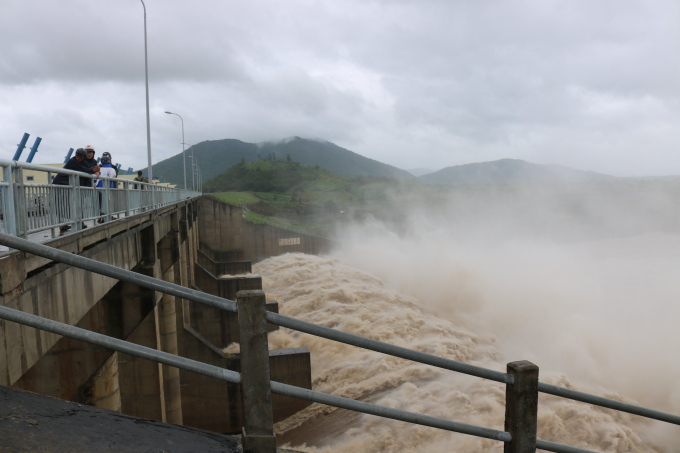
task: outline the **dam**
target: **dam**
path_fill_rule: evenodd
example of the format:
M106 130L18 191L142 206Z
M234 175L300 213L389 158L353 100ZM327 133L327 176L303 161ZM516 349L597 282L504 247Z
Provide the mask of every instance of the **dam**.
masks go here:
M375 338L368 329L363 335L345 333L342 328L280 314L281 303L264 294L261 277L252 273L254 262L292 252L316 255L326 252L331 245L322 239L272 227L245 223L240 209L198 193L125 187L105 193L107 216L118 217L97 226L88 223L100 213L65 219L74 224L73 232L58 237L53 231L63 220L50 201L28 210L38 188L51 202L50 187L35 187L12 180L11 168L24 164L0 162L3 166L3 230L0 241L7 249L0 258L1 305L0 384L5 403L0 414L0 440L15 451L76 451L88 448L99 451L134 451L171 438L176 451L190 451L191 445L203 445L206 451L275 451L277 440L272 427L317 403L481 438L510 452L547 451L563 452L591 451L537 438L538 394L542 393L679 424L677 416L539 381L538 366L526 361L510 362L505 372L489 369L421 348L412 349ZM274 337L279 338L282 329L297 331L408 361L501 384L505 413L503 430L461 422L320 391L312 386L312 356L305 347L270 349ZM92 193L73 185L70 200L93 200ZM240 344L239 352L223 352L234 343ZM135 438L144 439L145 445L135 445ZM77 228L84 221L88 229Z

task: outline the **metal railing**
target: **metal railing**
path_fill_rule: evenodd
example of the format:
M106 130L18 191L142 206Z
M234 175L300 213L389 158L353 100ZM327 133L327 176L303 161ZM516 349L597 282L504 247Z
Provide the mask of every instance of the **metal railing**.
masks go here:
M29 234L50 230L52 238L57 236L57 228L68 226L74 231L80 231L85 221L108 221L120 217L124 217L170 205L191 198L200 196L200 192L124 179L114 178L97 178L96 176L61 168L14 161L0 160L3 180L0 184L0 211L3 219L1 232L27 238ZM47 183L28 183L24 181L24 170L45 173ZM52 178L58 174L68 175L68 185L54 184ZM80 183L81 178L102 181L102 188L95 188L93 182L83 187Z
M9 235L0 233L0 244L29 253L153 290L234 313L239 313L236 302L174 284ZM116 339L6 307L0 307L0 318L19 323L190 371L235 383L241 383L238 373ZM351 345L442 368L492 380L506 384L508 393L516 382L511 374L488 369L389 344L271 312L266 312L266 322ZM271 381L272 392L345 409L505 442L515 442L526 433L512 434L508 432L443 419L358 401ZM541 392L670 423L680 425L680 416L535 381L533 393ZM534 427L533 436L535 448L558 453L596 453L590 450L565 445L536 438L536 432Z

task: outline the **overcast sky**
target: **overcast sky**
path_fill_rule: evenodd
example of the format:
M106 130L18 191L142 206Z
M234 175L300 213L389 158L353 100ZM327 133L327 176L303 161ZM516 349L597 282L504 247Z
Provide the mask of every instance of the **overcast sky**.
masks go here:
M172 110L184 117L186 143L232 138L254 143L296 136L325 139L369 157L403 168L425 167L434 168L510 157L618 175L680 174L680 3L676 1L521 1L365 1L259 0L235 1L202 0L147 0L152 148L154 162L181 152L180 119L162 112ZM43 138L35 163L61 162L69 147L92 146L111 153L125 167L146 167L146 138L144 85L143 9L140 1L0 0L0 158L11 159L23 132Z

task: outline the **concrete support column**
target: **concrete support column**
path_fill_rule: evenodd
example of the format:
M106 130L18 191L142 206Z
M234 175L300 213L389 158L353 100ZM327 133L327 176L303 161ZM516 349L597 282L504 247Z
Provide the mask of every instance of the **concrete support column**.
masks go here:
M158 324L160 332L160 336L161 350L173 354L178 355L178 351L176 317L176 303L175 296L163 294L161 301L156 307L158 315ZM180 374L178 369L163 364L162 368L164 387L166 422L182 425L182 414L180 382ZM175 266L170 266L162 273L162 280L175 283L175 274L174 270Z
M241 381L244 409L244 425L242 443L243 453L276 453L276 440L273 429L273 417L270 380L269 358L266 317L266 299L263 291L238 291L237 299L241 353Z
M539 367L530 362L524 360L507 364L507 371L514 379L514 383L506 385L506 403L505 430L512 435L512 441L504 444L504 453L532 453L536 452L537 424L538 384Z
M121 400L119 383L118 362L117 352L114 352L108 360L104 364L91 378L86 385L84 391L86 400L86 404L101 408L121 412Z
M165 405L162 381L160 374L160 368L157 363L122 353L118 353L118 363L122 413L129 415L161 421L165 420ZM126 340L133 343L152 348L157 348L159 343L157 336L155 314L152 310Z

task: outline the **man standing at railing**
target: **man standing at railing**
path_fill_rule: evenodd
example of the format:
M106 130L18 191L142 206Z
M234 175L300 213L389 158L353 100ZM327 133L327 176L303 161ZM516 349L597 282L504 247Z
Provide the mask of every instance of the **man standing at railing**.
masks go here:
M106 153L101 157L100 177L113 178L117 176L114 168L112 167L111 162L110 154ZM97 179L95 182L95 188L103 190L104 186L104 181L101 179ZM110 188L115 188L117 183L113 181L106 181ZM98 223L104 223L104 217L102 217L97 220ZM99 194L100 202L101 205L102 191L98 190ZM116 216L111 218L115 220ZM109 205L109 207L109 213L111 210Z
M143 173L142 170L139 170L137 174L137 177L134 178L134 181L144 182L145 183L149 183L148 178L143 177ZM139 186L140 189L145 189L145 187L140 184L140 185L135 185L135 189L139 188L137 187Z
M75 153L75 156L70 159L64 166L63 169L76 171L93 175L98 173L100 169L97 165L90 167L85 161L87 153L84 148L78 148ZM67 186L70 184L68 175L59 173L53 180L53 184ZM87 187L92 185L90 178L84 177L79 177L79 185ZM63 213L65 217L70 218L70 212L69 197L65 197L65 208ZM65 225L59 228L62 232L70 229L70 225ZM88 228L83 221L82 228ZM58 221L61 222L61 217Z

